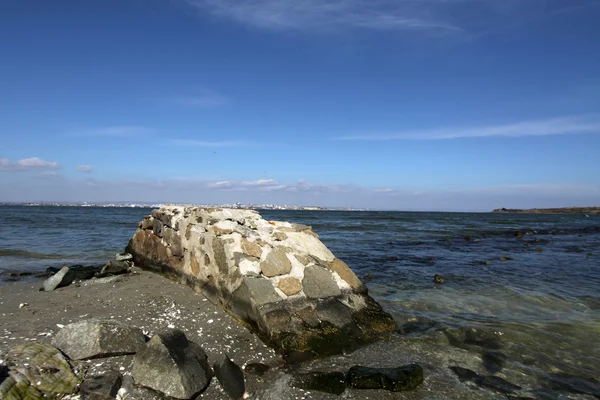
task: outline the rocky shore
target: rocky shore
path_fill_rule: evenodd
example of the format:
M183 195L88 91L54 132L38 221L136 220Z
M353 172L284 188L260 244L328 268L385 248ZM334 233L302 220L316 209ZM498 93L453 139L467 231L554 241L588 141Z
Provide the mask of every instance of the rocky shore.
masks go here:
M544 208L522 209L512 209L502 208L493 210L494 213L512 213L535 214L585 214L589 215L592 214L600 214L600 207L565 207L561 208Z

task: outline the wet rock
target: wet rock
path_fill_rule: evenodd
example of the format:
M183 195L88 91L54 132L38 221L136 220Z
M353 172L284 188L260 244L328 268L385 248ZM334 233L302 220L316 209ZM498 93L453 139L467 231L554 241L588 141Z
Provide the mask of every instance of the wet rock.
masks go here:
M283 355L284 365L289 366L312 360L314 358L314 354L310 352L296 351L292 351Z
M140 329L112 320L93 320L93 319L70 324L61 329L53 339L52 344L62 350L66 355L75 360L90 359L95 358L129 354L133 354L145 346L145 337Z
M43 399L43 394L33 386L27 378L21 374L15 371L10 371L8 377L0 383L0 399L11 400L39 400Z
M339 296L341 292L331 273L327 270L318 266L312 266L305 268L303 282L304 292L308 298L323 298L335 296Z
M472 328L468 328L464 333L464 344L470 345L474 345L479 346L486 349L496 350L502 348L500 337L491 332L486 331L481 329Z
M437 284L444 284L446 280L445 279L443 276L436 274L435 273L433 280L434 283Z
M508 256L502 256L501 258L500 256L500 261L503 262L512 260L514 259Z
M506 362L508 358L505 354L495 351L486 351L482 356L482 360L484 368L489 372L493 374L502 371Z
M73 271L67 267L64 267L61 269L43 283L43 291L52 291L58 288L70 285L75 279L75 275Z
M339 372L325 372L313 371L307 373L297 374L292 381L292 385L298 388L308 390L312 390L339 395L345 391L347 386L345 373Z
M60 351L52 346L42 343L32 343L11 349L8 354L13 370L25 377L30 382L35 383L36 389L45 394L56 396L75 393L80 380L73 372L70 365ZM16 382L17 386L20 382Z
M422 333L427 332L433 329L435 329L440 325L436 321L424 319L419 319L412 321L408 321L398 328L398 333L406 335L407 334Z
M116 254L115 259L117 261L128 261L133 259L133 256L129 253L119 253L121 254Z
M118 275L123 274L128 272L130 265L127 261L122 261L112 260L107 263L102 269L98 277L105 277L111 275Z
M11 272L9 272L8 275L12 277L24 277L31 276L32 274L31 272L13 271Z
M491 265L492 264L491 261L487 260L483 262L485 263L483 264L487 265Z
M505 394L513 392L521 389L522 388L509 382L502 378L494 376L483 376L469 369L456 366L450 366L449 369L453 371L461 382L471 382L479 386L483 387Z
M214 372L217 379L226 393L234 400L239 400L243 398L245 391L245 384L243 370L237 365L225 354L219 361L214 363L213 366Z
M244 371L250 374L259 376L263 376L270 368L268 365L261 363L249 363L244 367Z
M74 280L87 280L92 278L98 275L102 271L103 266L92 266L74 265L69 268L73 271L74 275L75 273Z
M371 274L368 274L364 275L362 279L366 281L370 281L374 279L374 276Z
M87 377L80 386L79 391L82 397L87 400L114 400L121 386L122 380L121 374L115 371L111 371L102 375Z
M132 376L136 384L161 392L169 396L181 399L190 399L204 390L208 385L212 376L212 372L208 364L206 354L199 344L189 341L183 332L178 330L172 330L157 334L136 354L133 361Z
M548 382L550 387L554 390L566 391L566 392L591 395L597 398L600 398L600 380L589 378L585 378L580 376L564 373L548 374Z
M353 366L348 372L348 386L357 389L382 389L395 392L413 390L419 386L424 381L423 371L422 367L417 364L412 364L396 368L372 368L360 366Z

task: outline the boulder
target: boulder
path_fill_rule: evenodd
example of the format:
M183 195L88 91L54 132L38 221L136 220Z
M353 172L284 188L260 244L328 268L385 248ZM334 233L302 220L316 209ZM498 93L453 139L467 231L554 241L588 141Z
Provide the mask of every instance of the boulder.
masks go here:
M267 277L272 277L287 274L291 271L292 266L290 261L287 256L287 254L283 249L276 248L271 251L267 256L265 260L261 264L261 270L263 274Z
M52 346L42 343L30 343L30 344L19 346L10 350L8 356L13 370L27 379L27 381L35 383L35 389L49 396L57 396L75 393L80 380L73 372L70 365L61 352ZM26 385L20 376L13 375L15 388L22 386L26 389Z
M121 386L122 380L121 374L115 371L111 371L101 375L88 377L80 384L79 392L84 399L89 400L114 400Z
M304 292L307 297L317 299L341 295L341 291L331 273L327 270L318 266L310 266L305 269L303 282Z
M107 263L102 269L98 277L103 277L111 275L116 275L123 274L127 273L130 266L130 264L126 261L112 260Z
M0 399L7 400L21 400L25 399L30 400L42 400L44 397L40 391L36 389L26 377L15 371L10 371L7 377L0 384Z
M297 374L293 380L293 386L307 390L314 390L337 395L341 395L345 391L347 386L346 381L346 374L339 372L326 372L312 371L307 373Z
M75 273L68 267L64 267L61 269L52 276L44 281L43 286L44 291L52 291L58 288L70 285L74 281L75 277Z
M163 333L156 334L135 356L133 361L132 376L137 385L147 387L178 399L190 399L202 392L208 385L212 376L212 372L207 362L207 357L204 351L198 344L189 341L183 332L178 330L170 330Z
M133 354L145 346L145 339L144 335L140 329L112 320L96 320L92 319L70 324L61 329L53 339L52 344L61 350L73 360L79 360L105 357L129 354Z
M396 368L372 368L361 366L353 366L348 372L348 384L351 388L360 389L382 389L394 392L413 390L417 388L424 380L422 367L417 364L412 364Z
M217 379L226 393L233 399L238 400L243 398L245 391L245 384L244 375L242 369L237 365L225 354L219 361L214 363L213 366L214 372Z

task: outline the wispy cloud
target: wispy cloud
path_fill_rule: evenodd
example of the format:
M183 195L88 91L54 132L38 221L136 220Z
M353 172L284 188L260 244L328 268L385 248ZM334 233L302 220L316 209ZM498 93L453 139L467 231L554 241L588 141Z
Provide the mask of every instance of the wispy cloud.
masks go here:
M33 157L31 158L21 159L15 162L13 162L6 158L0 158L0 171L16 171L39 170L55 169L60 167L59 162L51 162L45 161L37 157Z
M93 171L94 169L94 167L89 165L80 165L76 167L77 171L85 173L89 173Z
M185 0L191 5L214 15L230 19L244 24L261 28L278 30L289 29L307 31L329 30L337 28L355 28L386 31L393 30L417 30L462 31L460 27L454 25L450 19L438 18L432 10L433 6L450 2L454 3L465 0L423 0L417 1L395 0Z
M560 135L565 135L587 133L600 133L600 116L571 116L559 118L521 122L499 125L492 125L477 127L451 128L444 128L425 130L412 130L402 131L390 134L356 135L337 137L334 140L353 141L371 141L410 140L425 140L471 138L500 137L514 137Z
M103 137L126 138L133 138L149 136L153 131L152 129L140 126L111 126L107 127L80 130L72 133L73 136L88 137Z
M220 94L210 91L202 91L201 93L193 96L182 96L168 97L164 99L167 102L176 105L188 108L195 109L215 108L227 105L230 101L228 98Z
M205 147L210 148L233 147L240 147L247 146L248 143L241 141L207 141L187 139L174 139L169 142L173 145L188 147Z

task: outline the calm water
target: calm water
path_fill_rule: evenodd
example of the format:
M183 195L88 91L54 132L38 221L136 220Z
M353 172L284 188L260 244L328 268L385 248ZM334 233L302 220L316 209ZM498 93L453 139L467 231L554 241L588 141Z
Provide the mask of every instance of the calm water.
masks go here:
M371 294L393 315L406 334L402 338L425 348L445 343L473 354L474 360L483 361L491 374L499 371L532 387L536 386L573 393L589 393L600 397L599 373L600 369L600 216L443 213L262 211L263 218L274 220L283 220L311 225L326 245L367 283ZM0 207L0 280L10 279L9 271L44 271L47 267L75 264L101 264L123 250L140 220L152 210L136 208L17 207ZM446 277L445 285L435 285L432 280L435 273ZM522 237L515 236L516 231L531 233Z

